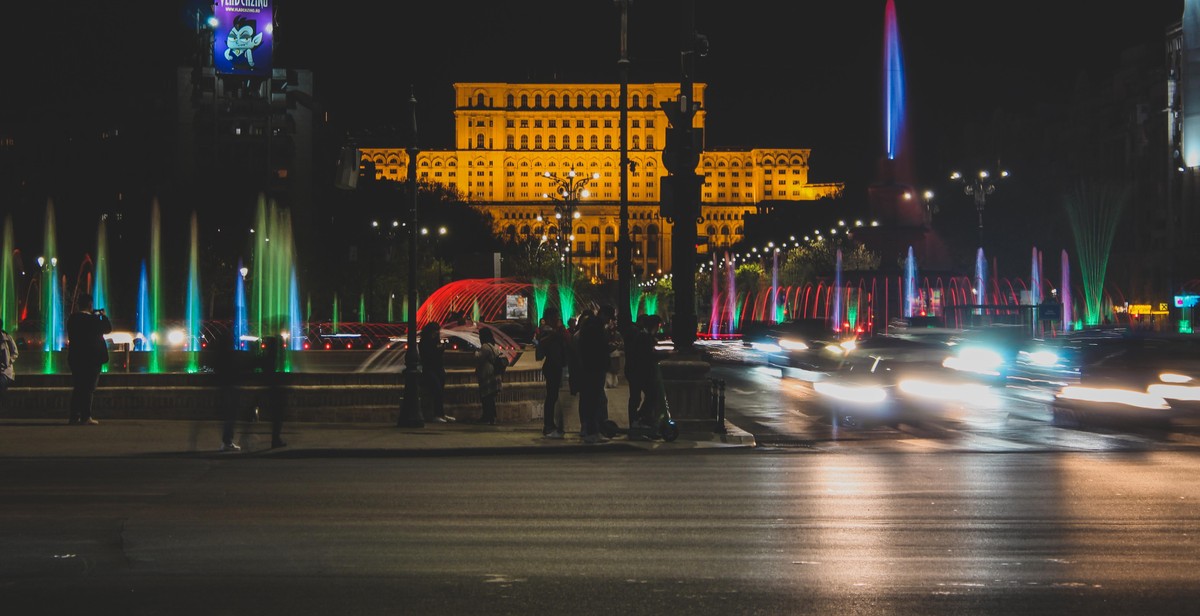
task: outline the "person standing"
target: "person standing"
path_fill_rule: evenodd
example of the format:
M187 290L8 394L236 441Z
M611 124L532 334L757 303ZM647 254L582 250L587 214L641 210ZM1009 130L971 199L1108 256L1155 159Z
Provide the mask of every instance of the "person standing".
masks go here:
M576 338L581 372L579 380L581 433L586 443L596 443L603 440L600 430L601 423L607 419L607 398L604 391L606 375L610 364L610 354L611 350L606 326L611 307L605 305L596 316L581 317Z
M282 338L278 336L267 336L262 338L262 345L261 370L266 390L265 395L266 404L272 426L271 433L272 439L270 448L279 448L284 447L288 444L282 439L282 427L287 410L286 405L286 392L283 387L282 378Z
M659 325L659 316L643 314L639 317L635 328L630 331L625 346L626 360L625 373L629 386L628 415L631 439L636 433L643 434L653 430L655 423L658 406L657 375L659 357L655 347L657 341L655 335Z
M569 334L555 315L549 315L543 319L545 325L538 331L535 358L543 361L542 368L546 389L546 393L543 409L544 424L543 429L543 437L551 439L562 439L565 431L556 421L556 407L563 379L563 371L567 363Z
M18 350L14 340L3 328L3 321L0 319L0 408L4 405L7 395L7 390L15 379L14 363L18 356Z
M238 408L237 404L238 394L238 374L233 337L229 335L216 335L212 341L213 373L218 386L218 399L222 424L220 452L236 452L242 449L235 441L235 433Z
M478 331L479 335L480 347L474 354L476 362L476 375L482 406L482 413L477 423L492 425L497 425L496 399L501 387L501 376L497 369L500 358L503 354L496 342L492 330L481 326Z
M69 424L88 425L98 425L98 421L92 417L92 402L102 368L109 360L107 345L104 336L112 331L112 326L103 308L94 310L91 295L85 294L78 298L77 311L71 314L67 322L68 348L68 364L72 374L73 391L70 403Z
M441 328L439 323L431 321L421 329L418 349L422 371L421 376L421 383L424 394L423 399L428 401L426 421L445 423L453 419L446 416L444 410L444 390L446 379L446 372L444 362L444 349L441 342Z

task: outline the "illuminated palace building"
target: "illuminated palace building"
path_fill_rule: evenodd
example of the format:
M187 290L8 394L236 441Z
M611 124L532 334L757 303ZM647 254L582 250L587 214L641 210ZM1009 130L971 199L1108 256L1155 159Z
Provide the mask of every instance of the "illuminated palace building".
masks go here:
M572 262L594 277L616 279L616 245L619 223L620 185L619 85L615 84L548 84L456 83L455 149L422 151L417 158L419 180L455 187L470 203L491 215L496 236L512 241L533 240L565 248L573 230ZM702 220L697 225L701 248L731 246L743 237L744 220L762 200L809 201L842 193L843 183L809 184L809 149L716 149L703 151L696 172L703 173ZM634 271L645 276L670 271L671 227L659 214L662 179L668 173L661 161L669 122L658 104L679 97L678 83L631 84L629 88L628 143L631 171L628 182L629 223ZM407 178L407 153L401 148L363 148L361 161L373 164L377 178L399 180ZM555 177L565 179L574 171L576 178L593 177L570 208L576 212L571 230L563 228L557 215L566 212ZM696 84L696 100L700 105L693 126L702 129L705 124L705 84Z

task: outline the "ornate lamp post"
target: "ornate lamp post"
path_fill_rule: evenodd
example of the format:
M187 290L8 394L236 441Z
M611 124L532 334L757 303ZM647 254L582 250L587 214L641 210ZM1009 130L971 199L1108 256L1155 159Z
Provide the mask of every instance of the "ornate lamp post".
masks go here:
M574 221L580 217L577 209L580 198L588 198L590 194L586 187L591 181L599 178L599 172L590 175L579 174L572 168L564 178L548 172L542 174L556 184L556 190L554 194L545 193L542 197L556 200L555 215L559 223L559 236L563 237L563 225L567 225L565 261L567 271L573 279L574 273L572 254L572 247L574 240Z
M420 407L419 394L421 368L417 342L417 316L418 308L417 277L418 207L419 195L417 173L417 156L420 151L417 145L416 99L414 94L410 94L410 106L412 110L412 142L406 150L408 157L408 185L412 198L408 224L408 297L407 344L405 356L404 381L404 394L402 406L397 422L397 427L423 427L424 423Z
M953 172L949 178L953 181L964 184L964 193L973 196L978 216L979 245L983 247L983 213L985 208L987 196L993 194L996 189L996 185L988 170L980 170L975 178L967 178L957 171ZM1008 177L1008 172L1003 170L999 172L999 180Z
M440 226L436 229L436 233L432 232L426 227L421 227L420 232L421 236L428 237L433 233L432 237L434 243L433 258L436 264L437 276L436 285L439 289L442 285L442 279L441 260L439 256L440 240L449 232L446 226Z

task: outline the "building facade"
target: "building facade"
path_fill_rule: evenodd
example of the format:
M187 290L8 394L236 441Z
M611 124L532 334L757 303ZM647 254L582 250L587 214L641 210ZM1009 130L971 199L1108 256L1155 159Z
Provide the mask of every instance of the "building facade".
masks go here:
M454 149L421 151L417 158L418 179L453 187L471 204L491 215L496 236L511 241L533 240L544 243L548 249L570 250L573 263L595 278L615 279L620 199L620 135L619 84L548 84L456 83ZM697 223L700 250L731 245L743 239L745 219L761 200L806 201L842 195L844 183L809 184L809 149L755 149L704 149L696 171L706 179L702 189L702 221ZM629 224L633 265L636 275L652 275L671 271L671 225L659 215L662 177L668 174L661 161L669 124L660 104L679 97L678 83L629 84L628 149L631 167L628 179ZM407 177L408 156L403 148L362 148L362 164L380 179L402 180ZM573 208L579 215L568 229L561 224L562 204L555 196L559 178L567 178L571 172L592 177ZM704 84L697 84L694 126L702 136L705 122Z

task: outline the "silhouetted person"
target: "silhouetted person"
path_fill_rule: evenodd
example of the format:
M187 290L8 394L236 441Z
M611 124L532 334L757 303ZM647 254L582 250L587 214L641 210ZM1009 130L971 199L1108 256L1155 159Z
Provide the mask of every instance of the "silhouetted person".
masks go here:
M286 393L282 385L281 346L281 339L277 336L267 336L262 339L263 349L261 361L261 367L263 380L266 387L265 402L272 426L272 448L285 447L286 443L281 438L283 422L286 412Z
M72 374L73 391L70 403L69 424L94 425L99 423L92 415L92 401L102 367L109 361L107 345L104 336L112 331L112 326L103 309L93 310L92 296L85 294L78 297L77 311L71 314L67 321L68 349L68 364Z
M446 379L446 372L444 362L444 349L441 342L441 326L436 322L431 321L421 329L418 350L422 369L420 382L423 390L423 400L428 401L426 421L443 422L452 421L444 413L444 390Z
M560 439L564 436L563 427L556 422L556 406L563 379L563 372L568 360L569 346L569 334L557 316L549 315L543 319L544 325L538 330L535 358L543 360L542 371L545 380L546 392L543 408L544 419L543 434L545 438Z
M11 384L15 381L15 376L14 363L18 356L18 350L14 340L3 328L3 321L0 319L0 406L4 405L7 395L7 390Z
M240 451L241 447L234 442L236 422L239 409L237 405L240 376L236 361L235 342L231 336L217 336L213 342L213 370L218 388L218 401L222 423L221 445L219 450L223 452L233 452Z
M626 364L625 373L629 386L628 417L632 435L635 427L652 428L655 424L658 405L657 374L659 355L655 349L657 341L656 334L660 321L658 317L653 315L642 315L638 320L635 328L630 331L625 343Z
M596 443L604 438L600 432L601 423L607 419L607 398L604 391L606 375L610 364L611 349L606 328L606 318L603 311L598 315L580 316L579 329L575 337L578 351L580 373L579 378L581 435L587 443Z
M480 347L475 353L476 367L476 375L482 406L482 413L477 423L493 425L497 424L496 399L501 388L501 378L496 365L502 352L500 348L495 342L494 334L490 329L482 327L478 331L479 335Z

